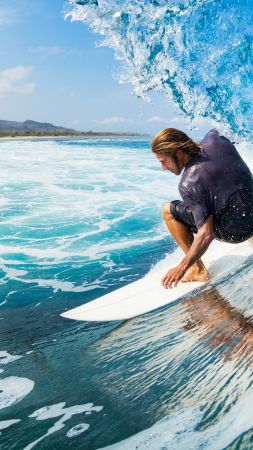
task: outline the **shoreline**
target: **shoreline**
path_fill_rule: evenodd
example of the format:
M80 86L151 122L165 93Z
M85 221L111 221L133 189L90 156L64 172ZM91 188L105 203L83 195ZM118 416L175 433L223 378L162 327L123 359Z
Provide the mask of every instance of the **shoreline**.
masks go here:
M50 140L73 139L77 140L93 138L123 138L121 137L130 138L142 138L146 137L148 138L150 136L143 134L123 134L125 133L119 134L94 134L96 133L88 135L64 135L58 136L48 135L42 136L38 135L30 136L22 135L24 136L1 136L0 138L0 142L3 141L15 141L19 140L23 141L40 140Z

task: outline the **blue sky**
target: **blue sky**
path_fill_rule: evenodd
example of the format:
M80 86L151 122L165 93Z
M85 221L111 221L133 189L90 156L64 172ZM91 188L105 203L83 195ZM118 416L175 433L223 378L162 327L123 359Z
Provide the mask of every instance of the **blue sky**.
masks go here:
M114 51L108 48L95 46L101 39L89 30L85 24L64 19L63 10L65 4L63 0L11 0L0 0L0 119L23 121L27 119L49 122L82 130L121 131L132 131L154 133L167 126L171 126L187 130L181 117L176 117L167 98L155 93L149 103L132 95L132 86L128 84L119 84L115 77L120 68L114 58Z

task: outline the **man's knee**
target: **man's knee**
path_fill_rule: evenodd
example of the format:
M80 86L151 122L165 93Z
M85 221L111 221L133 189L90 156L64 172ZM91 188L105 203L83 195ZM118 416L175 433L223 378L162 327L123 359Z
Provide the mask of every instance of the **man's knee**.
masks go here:
M163 209L163 216L164 220L172 220L173 218L170 207L171 206L171 202L166 202Z

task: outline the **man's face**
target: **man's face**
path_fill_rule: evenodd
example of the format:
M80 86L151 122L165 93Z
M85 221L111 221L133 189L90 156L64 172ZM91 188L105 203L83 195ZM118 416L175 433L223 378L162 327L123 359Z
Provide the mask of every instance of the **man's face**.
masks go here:
M181 172L183 167L184 167L183 160L181 162L181 156L182 151L177 151L175 157L173 158L165 154L155 154L156 157L161 164L163 170L168 170L174 174L178 176Z

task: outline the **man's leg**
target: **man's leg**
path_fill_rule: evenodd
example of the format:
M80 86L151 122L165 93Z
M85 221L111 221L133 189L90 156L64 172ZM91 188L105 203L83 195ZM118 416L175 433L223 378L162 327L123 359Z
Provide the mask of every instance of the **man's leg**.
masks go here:
M248 239L251 244L253 244L253 237L252 237Z
M187 254L194 239L193 233L182 223L177 220L175 220L170 210L170 202L167 202L163 210L163 216L166 224L171 234L177 243L182 249ZM182 280L183 281L205 281L209 279L209 274L202 261L198 260L186 273Z

